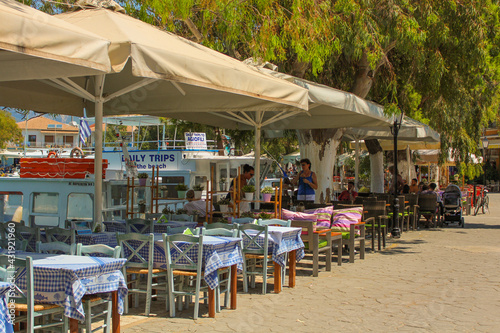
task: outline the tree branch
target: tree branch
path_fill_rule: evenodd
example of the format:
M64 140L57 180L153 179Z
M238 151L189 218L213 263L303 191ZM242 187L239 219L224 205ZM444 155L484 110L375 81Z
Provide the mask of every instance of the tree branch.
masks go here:
M187 18L182 21L187 25L187 26L191 32L192 32L196 39L196 42L201 42L204 38L204 37L193 22L190 18Z

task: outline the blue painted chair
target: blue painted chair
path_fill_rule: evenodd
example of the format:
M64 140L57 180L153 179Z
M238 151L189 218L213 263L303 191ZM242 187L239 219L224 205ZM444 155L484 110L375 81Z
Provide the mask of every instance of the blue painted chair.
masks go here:
M83 298L83 305L85 312L85 321L84 325L79 324L79 328L84 328L87 333L93 332L99 329L103 329L107 333L111 332L111 323L112 303L109 299L104 299L96 295L85 295ZM83 245L82 243L78 243L76 249L76 255L81 256L81 255L92 256L96 255L99 256L104 256L114 258L120 258L121 254L121 247L117 246L113 248L103 244L87 245ZM96 318L100 318L104 316L104 321L101 326L92 328L92 322L96 323ZM105 311L91 311L95 308L104 304L108 306Z
M139 302L138 298L138 294L146 294L145 315L149 317L152 298L158 298L158 293L153 295L153 289L157 291L162 290L166 291L167 287L167 283L162 279L166 279L168 275L166 270L153 268L154 248L154 234L146 235L135 233L129 234L117 234L117 240L122 250L122 257L127 259L127 263L123 266L123 274L126 280L129 295L136 294L135 301L136 308ZM125 313L128 313L129 304L128 303L128 296L125 299ZM141 276L145 277L147 283L141 282ZM155 278L156 282L152 283ZM166 306L168 307L168 300Z
M132 219L128 219L124 222L126 222L126 233L134 233L145 234L154 233L154 221L152 220L148 220L139 218L136 218Z
M268 219L264 220L263 219L259 219L257 223L259 225L275 226L290 227L291 225L291 220L272 219Z
M255 275L263 275L263 280L262 293L266 295L267 289L268 263L272 263L272 254L269 254L269 241L268 226L261 226L253 224L241 224L239 227L239 236L243 238L242 246L243 262L243 286L244 292L248 292L248 278L252 276L252 287L255 287ZM261 266L257 263L261 261ZM263 238L262 240L258 238Z
M47 243L37 242L36 245L36 253L56 254L60 254L75 255L77 246L78 245L74 244L69 245L69 244L58 241L52 241L54 242Z
M182 296L195 297L194 310L193 319L198 319L200 296L201 292L208 293L208 285L201 286L204 281L204 275L202 271L203 262L202 258L203 252L203 235L197 236L181 235L171 235L163 234L163 238L164 250L166 254L168 277L168 291L170 314L171 317L175 317L175 298L181 299ZM180 312L183 305L182 301L178 300L178 307ZM175 242L181 242L189 245L179 246ZM172 255L173 251L179 253L173 259ZM197 246L198 251L191 251ZM200 299L207 299L206 295Z
M234 224L243 224L254 223L256 219L249 217L245 217L241 218L233 218L231 222Z
M67 317L64 316L64 308L58 305L50 304L36 303L35 300L33 266L32 258L28 256L24 259L16 258L12 258L6 255L0 255L0 266L5 267L11 267L15 269L13 273L10 268L6 270L14 276L14 281L9 279L11 283L16 281L22 275L26 282L26 290L25 294L17 293L9 303L14 305L14 310L24 314L15 316L14 323L26 322L26 332L33 332L40 329L53 331L57 330L65 333L69 330ZM39 318L43 319L39 324L35 325L35 318ZM57 320L54 316L58 316ZM50 318L48 322L46 318Z

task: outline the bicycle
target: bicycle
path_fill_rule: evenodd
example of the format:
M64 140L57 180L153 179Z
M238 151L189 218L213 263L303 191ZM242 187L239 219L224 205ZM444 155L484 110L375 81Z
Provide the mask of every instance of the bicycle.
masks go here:
M481 209L483 214L489 214L489 203L488 190L483 186L481 189L480 195L476 200L476 204L474 212L474 216L476 216L479 211L480 207Z

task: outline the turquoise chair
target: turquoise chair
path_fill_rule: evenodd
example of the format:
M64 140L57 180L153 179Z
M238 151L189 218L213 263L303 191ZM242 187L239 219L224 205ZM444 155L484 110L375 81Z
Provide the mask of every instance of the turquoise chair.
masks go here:
M16 239L20 241L26 240L27 244L26 251L29 252L36 252L36 242L41 241L40 229L36 227L27 227L20 224L16 223L14 234ZM8 231L8 228L5 230Z
M269 254L268 226L261 226L254 224L241 224L239 227L239 235L243 240L242 244L243 264L243 284L244 292L248 292L248 276L252 277L252 288L255 284L255 275L263 275L263 282L262 293L266 295L267 289L268 263L272 261L272 255ZM257 265L257 261L262 261L262 265ZM263 242L258 240L260 237L264 237Z
M45 231L46 238L47 242L61 242L69 244L75 244L76 242L76 233L74 229L69 229L71 230L54 227L52 228L46 228Z
M26 282L26 293L23 294L19 293L15 296L14 310L26 313L22 315L15 315L14 324L24 322L26 323L26 332L33 332L41 329L51 331L57 330L65 333L69 330L67 317L64 314L64 308L53 304L36 303L35 300L33 266L32 258L28 256L24 259L16 258L12 258L6 255L0 255L0 266L5 267L11 267L15 269L14 273L10 269L1 269L13 274L15 282L22 275ZM35 318L41 318L40 324L35 325ZM58 316L57 320L53 316ZM13 282L12 280L7 282Z
M126 222L126 233L134 233L145 234L154 233L154 221L150 219L146 220L147 219L135 218L133 219L128 219L124 222Z
M58 241L52 241L54 242L47 243L37 242L36 245L36 252L39 253L56 254L60 254L75 255L77 245L75 244L71 244L71 245Z
M121 258L126 258L127 262L122 269L128 288L128 294L136 294L135 301L136 308L139 302L138 297L139 294L146 294L145 314L149 317L152 298L158 298L159 294L152 294L153 289L157 291L162 290L167 291L167 282L163 280L168 276L167 271L162 269L157 269L153 267L154 249L154 234L146 235L135 233L129 234L117 234L117 239L122 250ZM128 303L128 296L125 299L125 313L128 313L129 304ZM146 258L140 250L147 247L148 258ZM141 279L141 276L146 278L145 284ZM166 304L168 310L168 300ZM153 279L157 280L153 283Z
M15 238L14 243L10 240L6 239L0 239L0 248L2 249L6 249L13 248L13 246L16 251L25 251L27 250L28 242L27 240L20 240L16 239Z
M167 225L167 232L165 232L169 235L177 234L181 234L184 233L185 230L189 228L181 226L180 227L176 226L177 227L172 227Z
M268 219L264 220L263 219L259 219L257 224L260 225L275 226L290 227L291 225L291 220L272 219Z
M179 299L183 296L195 297L194 310L193 319L198 319L200 296L201 292L208 293L208 285L201 286L204 279L202 270L203 264L203 235L197 236L181 235L171 235L163 234L163 238L164 250L166 254L168 277L168 291L170 314L171 317L175 317L175 298ZM187 243L190 245L180 247L174 242L180 242ZM199 247L194 256L191 250L195 247ZM179 252L176 257L172 258L172 251ZM182 301L178 301L179 310L182 310ZM205 296L200 299L206 299L209 297ZM176 285L179 289L175 289Z
M212 223L203 222L205 223L203 225L205 229L223 229L232 230L237 229L237 226L232 224L218 222Z
M103 329L107 333L111 332L111 323L112 303L109 299L104 299L96 295L85 295L83 298L83 305L85 312L85 321L84 325L79 324L79 328L85 328L86 333L90 333L99 329ZM96 255L114 258L120 258L121 254L121 247L117 246L113 248L103 244L88 245L84 245L78 242L77 246L76 255L80 256L83 255L91 256ZM96 322L96 318L100 318L105 316L103 324L101 326L92 328L92 322ZM107 310L92 311L92 309L103 304L107 305Z
M241 218L233 218L231 222L234 224L243 224L254 223L256 219L249 217L245 217Z

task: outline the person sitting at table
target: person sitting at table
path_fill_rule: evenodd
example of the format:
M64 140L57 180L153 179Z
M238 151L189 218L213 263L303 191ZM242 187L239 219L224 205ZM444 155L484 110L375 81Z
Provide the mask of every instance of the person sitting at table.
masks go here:
M339 196L338 199L340 201L354 201L358 194L355 190L354 192L354 182L350 181L348 183L348 189L343 191Z
M415 193L415 194L419 192L418 180L415 178L413 178L411 182L410 189L409 188L409 193Z
M206 201L198 199L195 199L195 194L193 189L191 189L186 192L186 198L189 202L184 205L183 208L187 210L190 215L195 213L197 212L199 217L205 217L206 215ZM212 212L214 209L212 205L212 207Z

